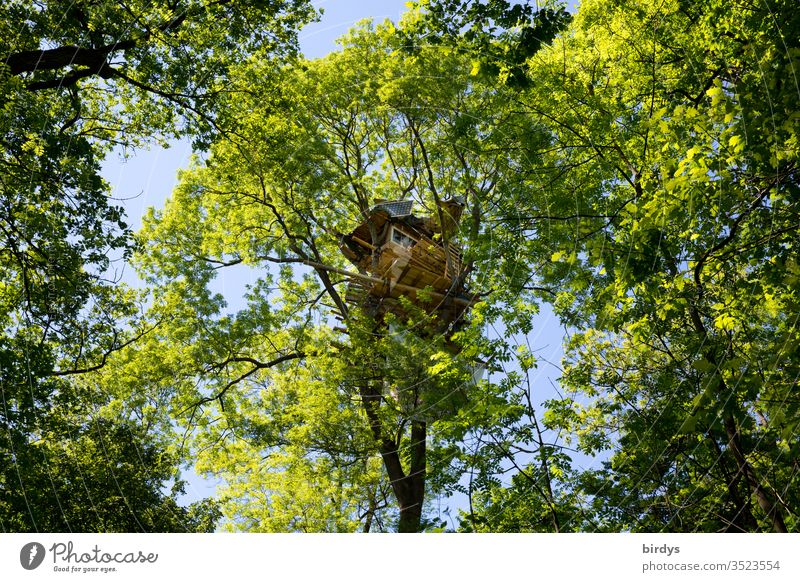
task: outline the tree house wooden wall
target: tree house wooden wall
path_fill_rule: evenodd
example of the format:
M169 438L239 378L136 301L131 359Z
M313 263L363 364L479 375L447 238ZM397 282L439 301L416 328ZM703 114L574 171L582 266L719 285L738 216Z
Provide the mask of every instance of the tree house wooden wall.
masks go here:
M444 239L449 239L455 232L463 205L457 200L442 202L436 217L418 217L412 214L412 201L381 202L372 208L366 220L349 234L343 237L340 246L343 253L358 269L360 273L369 275L370 280L358 280L350 284L345 301L365 308L376 316L392 313L402 318L407 315L399 300L402 295L430 314L436 314L442 323L449 324L460 318L471 303L460 280L463 265L460 248L452 242L443 243ZM427 287L430 301L422 301Z

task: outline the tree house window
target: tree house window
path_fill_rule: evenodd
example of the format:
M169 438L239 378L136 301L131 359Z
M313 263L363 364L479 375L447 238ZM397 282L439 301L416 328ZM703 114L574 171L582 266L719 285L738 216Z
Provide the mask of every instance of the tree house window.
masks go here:
M406 248L411 248L417 241L413 238L404 233L393 226L392 230L391 237L392 242L400 245Z

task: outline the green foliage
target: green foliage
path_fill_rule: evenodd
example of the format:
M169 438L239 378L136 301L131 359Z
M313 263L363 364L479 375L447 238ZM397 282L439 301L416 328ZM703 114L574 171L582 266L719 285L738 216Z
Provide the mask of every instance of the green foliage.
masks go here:
M530 81L526 69L526 61L555 38L571 20L571 16L560 2L536 4L536 8L528 3L513 3L506 0L490 0L479 2L456 0L425 0L416 4L424 11L418 27L399 32L411 52L421 41L438 45L453 46L470 57L472 64L471 74L500 79L506 84L519 88L528 86Z
M127 148L157 136L189 135L204 144L220 126L218 106L220 98L235 89L228 80L229 67L250 58L281 58L296 51L296 31L315 14L306 0L261 0L206 2L201 0L110 2L81 2L17 0L4 4L0 17L3 32L0 50L5 66L4 79L9 73L18 78L18 88L33 92L45 91L48 100L69 104L74 115L70 124L73 130L86 125L86 134L110 137ZM47 127L49 114L41 110L41 127ZM38 133L38 126L20 126Z
M137 262L159 291L151 315L162 322L150 346L129 350L131 370L155 353L167 360L174 389L169 406L191 435L190 446L203 451L201 467L225 480L221 495L231 529L351 531L356 528L418 530L427 523L420 507L435 494L449 492L460 477L451 461L458 431L445 427L479 396L470 368L479 357L505 357L507 346L483 337L482 327L503 317L509 329L529 329L532 307L524 303L524 290L497 283L497 294L475 307L473 319L448 328L410 300L403 303L407 316L376 321L344 302L346 281L337 273L349 267L338 247L341 235L354 229L378 198L414 200L419 215L435 215L435 201L466 192L470 218L457 235L470 264L463 276L479 270L486 279L477 283L487 289L503 275L492 263L498 243L483 210L513 184L498 186L498 176L508 172L508 159L492 150L509 147L515 135L495 131L498 123L508 115L504 91L475 82L469 74L471 62L454 50L427 46L411 54L403 50L402 31L417 26L420 13L412 12L399 24L362 25L342 39L343 49L323 59L280 67L268 61L250 61L235 70L234 82L250 89L226 104L237 129L212 147L208 161L187 171L166 208L147 217ZM227 268L249 268L253 282L243 306L229 311L209 290L217 273ZM513 293L519 308L512 315L498 305ZM152 389L160 392L162 382L153 377Z
M39 2L16 0L0 8L2 66L0 73L0 230L3 252L0 261L0 301L4 308L3 331L13 335L23 328L42 343L54 342L57 356L70 358L69 370L81 370L100 364L108 353L124 343L119 331L133 310L131 297L109 284L111 262L128 258L133 245L120 209L109 203L107 185L99 175L99 164L112 145L126 150L172 136L190 135L205 143L222 127L217 105L221 95L234 89L227 80L230 66L250 57L273 58L293 51L297 26L312 16L306 2L133 2Z
M796 262L798 128L797 87L782 81L798 69L798 20L791 2L772 2L760 7L712 0L691 4L584 2L569 34L529 61L534 85L526 97L531 113L551 128L552 144L541 165L555 169L542 196L530 196L527 207L512 212L536 217L518 221L528 235L543 241L531 256L543 284L559 288L555 309L577 332L571 337L562 385L584 397L568 405L551 406L547 423L568 431L585 452L613 451L607 467L590 478L587 492L600 504L608 529L706 531L797 528L797 471L790 460L796 451L798 302L790 284Z
M122 5L72 5L59 35L44 35L57 2L26 20L16 45L0 46L9 56L2 81L3 202L2 364L7 466L27 467L28 490L48 491L39 459L46 459L53 493L31 498L41 508L63 499L78 467L97 508L88 522L69 504L47 528L132 529L167 530L212 528L216 505L180 510L161 487L179 461L194 460L201 472L221 478L218 499L225 529L257 531L441 531L430 500L457 493L467 500L456 527L465 531L794 531L798 530L798 296L798 90L792 80L800 64L800 15L788 0L757 5L713 0L692 3L586 0L573 20L555 4L535 12L526 4L429 0L413 8L399 23L361 24L341 40L342 49L320 60L279 62L295 25L310 16L305 2L186 3L181 17L162 4L130 7L141 17L112 50L96 23L121 16ZM377 199L411 199L417 214L435 216L438 200L463 195L467 206L454 240L464 251L460 283L479 299L461 322L440 322L430 289L400 301L403 311L376 319L344 299L355 275L338 248L342 236L361 223ZM129 145L190 131L209 154L185 171L167 207L149 214L137 239L135 262L152 289L145 319L118 330L136 311L134 294L102 282L111 247L124 255L133 250L119 211L108 205L96 165L113 139ZM548 302L569 331L559 393L546 399L536 382L537 356L530 339L540 302ZM0 508L6 529L43 528L26 517L9 470L2 474ZM26 52L44 43L91 47L67 67L54 51L37 52L47 67L25 70ZM228 304L216 290L216 276L233 269L252 280L242 301ZM129 485L129 513L108 511L123 497L100 496L119 473ZM71 407L99 388L102 410ZM577 469L579 456L604 460L598 469ZM245 23L267 14L266 28L251 35ZM87 380L62 382L54 377L92 369ZM6 29L25 2L3 7ZM83 468L102 448L110 465ZM194 123L176 127L174 105ZM484 361L488 378L476 381L472 372ZM89 63L106 50L103 67Z
M175 136L192 136L200 147L223 129L224 120L218 109L220 97L234 90L227 77L231 65L250 58L282 58L294 52L297 28L313 16L306 1L203 2L192 0L173 2L78 2L15 0L0 5L0 341L0 375L5 401L0 413L0 430L8 438L1 451L9 465L27 473L21 477L8 472L0 487L7 500L3 519L9 529L150 530L197 529L186 521L173 500L158 493L173 457L160 457L144 433L108 449L111 466L142 451L143 466L120 472L127 482L119 497L106 501L113 474L104 467L85 466L103 442L95 434L125 435L128 421L114 421L99 434L88 430L92 423L73 409L66 420L53 400L70 388L53 379L96 371L107 363L109 356L149 331L134 320L140 311L139 295L117 284L114 263L130 258L134 244L121 210L108 200L108 186L99 174L100 163L113 146L128 154L132 149ZM66 428L75 440L75 457L62 461L52 459L67 441ZM61 499L90 508L93 500L105 508L77 513L76 505L56 511ZM124 493L130 495L135 509L118 517ZM23 511L25 493L32 495L30 511ZM74 471L86 472L83 486ZM36 462L55 467L50 474ZM179 517L166 519L160 513L172 513ZM50 422L65 422L57 431Z
M74 532L167 532L212 531L219 516L214 502L208 501L181 508L177 501L183 486L175 484L171 493L165 493L167 483L175 477L176 459L166 452L164 444L148 433L142 424L105 412L101 406L106 397L87 386L76 388L63 382L16 378L7 364L10 353L3 353L2 381L3 426L0 435L0 528L5 532L65 531Z
M558 480L566 485L552 492L546 491L548 479L555 481L556 475L545 476L536 464L520 469L513 475L510 485L492 484L478 490L471 500L470 508L461 512L461 531L480 533L551 533L577 531L595 526L591 523L587 524L582 521L583 510L581 500L575 496L578 488L573 485L578 476L569 471L561 472L560 463L552 465L551 471L558 474Z

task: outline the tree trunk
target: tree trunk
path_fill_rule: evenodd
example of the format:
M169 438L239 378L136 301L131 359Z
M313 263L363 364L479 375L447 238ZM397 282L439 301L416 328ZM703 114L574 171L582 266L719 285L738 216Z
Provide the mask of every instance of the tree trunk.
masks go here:
M420 531L421 517L421 504L413 504L404 508L400 507L400 517L398 531L400 533L417 533Z
M728 412L723 421L729 447L737 464L737 473L734 478L744 477L749 487L751 494L755 496L759 506L771 520L773 532L787 533L787 529L777 501L772 499L770 494L764 486L747 458L741 440L737 424L733 416ZM699 310L691 305L690 310L690 317L696 331L700 334L704 341L709 341L709 335L703 323ZM730 398L732 393L724 380L721 377L717 395L722 399ZM703 355L719 371L720 365L715 354L712 349L708 349ZM698 294L702 297L702 288L697 269L695 269L695 277L698 288ZM749 507L744 508L749 512Z
M426 422L413 421L411 431L411 457L410 470L406 478L404 495L405 499L401 502L400 511L400 519L398 531L402 533L415 533L420 531L421 527L422 508L424 503L426 468Z
M378 413L378 408L381 398L380 391L369 385L361 385L360 392L363 406L369 422L371 431L380 451L392 488L399 505L400 515L398 530L401 533L418 533L421 528L422 509L424 501L426 469L426 422L412 421L409 447L411 459L408 474L404 471L399 451L400 443L387 437L384 432Z
M727 457L713 435L709 434L705 437L711 445L712 452L717 457L719 468L728 490L728 494L730 498L737 510L736 514L726 527L724 532L752 532L757 531L757 522L752 512L751 503L749 498L743 498L739 491L738 487L742 477L736 470L733 474L727 467Z
M765 512L770 519L773 531L780 533L787 533L788 531L776 500L772 499L769 492L762 484L752 465L747 460L743 451L739 432L735 421L729 414L725 419L724 424L730 447L739 468L740 473L744 476L761 509Z

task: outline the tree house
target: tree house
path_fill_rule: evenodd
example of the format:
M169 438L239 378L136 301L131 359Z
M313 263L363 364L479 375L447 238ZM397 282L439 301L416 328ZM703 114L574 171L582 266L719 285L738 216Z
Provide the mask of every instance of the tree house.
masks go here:
M463 281L461 250L451 240L456 231L464 205L458 198L440 203L435 216L419 217L412 213L413 201L383 201L376 204L369 212L365 220L349 234L342 237L340 248L345 257L353 263L364 276L350 283L346 296L346 302L361 307L376 318L391 312L402 319L408 315L400 300L403 295L415 305L437 318L438 327L445 327L459 321L473 301L467 294Z
M464 268L460 248L453 242L464 206L460 199L451 199L440 203L433 216L415 216L412 201L380 201L371 208L364 221L349 234L341 237L340 248L345 257L357 267L359 274L351 278L345 297L347 303L360 308L379 321L389 314L394 314L403 324L408 320L412 309L403 297L430 317L426 324L415 329L414 335L425 338L430 334L444 334L446 348L455 354L460 348L448 339L464 320L465 313L475 302L474 296L469 294L464 283ZM466 402L469 390L476 385L482 376L485 364L478 360L469 366L472 377L456 390L449 386L446 392L436 389L435 379L410 373L408 377L392 383L385 382L384 392L405 416L428 422L453 414ZM394 331L393 338L402 342L406 332Z

